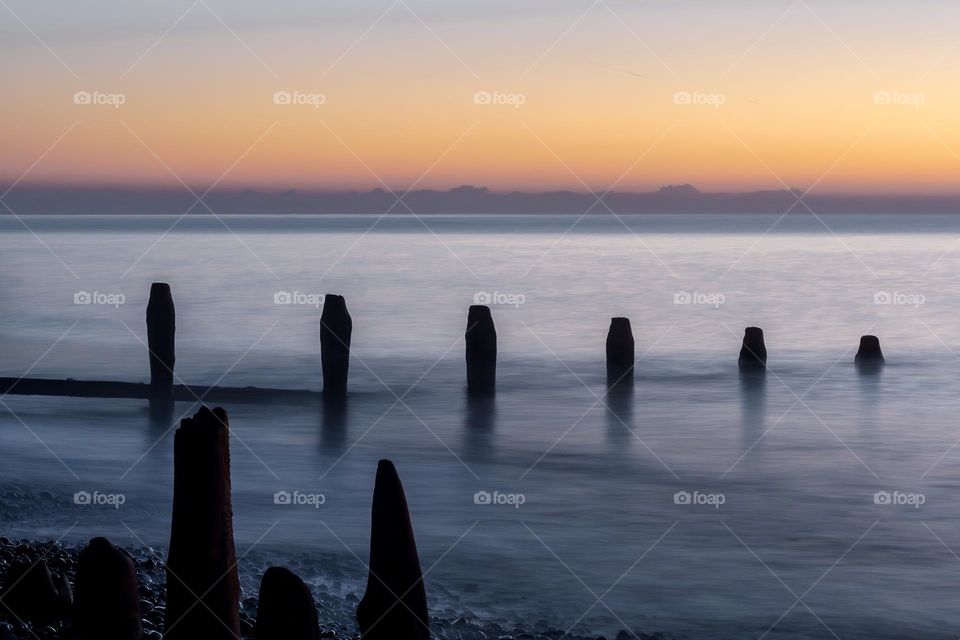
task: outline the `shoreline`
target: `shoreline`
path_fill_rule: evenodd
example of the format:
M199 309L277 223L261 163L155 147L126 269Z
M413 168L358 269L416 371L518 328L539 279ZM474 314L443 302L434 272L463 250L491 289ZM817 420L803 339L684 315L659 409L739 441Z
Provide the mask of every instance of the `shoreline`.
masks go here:
M431 614L431 631L434 636L446 640L587 640L666 640L669 636L659 632L652 634L619 630L615 636L575 631L566 636L565 629L553 628L544 621L514 622L481 620L468 611L456 613L448 609ZM137 575L145 640L158 640L162 638L165 610L165 551L146 546L116 545L133 560ZM85 545L68 542L46 541L0 537L0 572L5 572L14 562L26 560L32 564L44 560L54 575L65 575L70 585L74 586L78 557ZM311 584L310 575L298 572L305 578L316 601L321 637L360 640L360 631L354 617L354 611L362 593L350 591L343 595L331 593ZM73 638L70 615L58 621L33 624L21 622L0 607L0 640L24 640L28 638L43 640L65 640ZM259 599L255 587L263 570L242 559L238 564L241 576L240 614L242 638L254 638L255 623ZM362 576L356 576L359 584Z

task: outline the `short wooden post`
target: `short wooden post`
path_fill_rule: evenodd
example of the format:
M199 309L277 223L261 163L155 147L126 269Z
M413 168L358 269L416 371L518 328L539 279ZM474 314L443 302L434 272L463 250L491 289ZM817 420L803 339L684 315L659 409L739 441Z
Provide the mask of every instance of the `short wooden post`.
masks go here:
M496 386L497 336L495 327L489 307L481 305L472 305L469 309L465 336L466 348L466 360L468 393L476 395L494 395Z
M175 360L175 335L176 329L175 308L169 283L152 283L146 313L146 317L151 383L154 394L158 396L172 396Z
M347 389L352 329L352 319L349 313L343 295L326 294L321 319L320 337L324 395L335 398L345 398Z
M858 351L855 357L855 364L862 367L876 367L882 365L885 360L881 349L879 340L877 336L869 335L865 335L861 337Z
M635 343L629 318L623 317L615 317L611 319L606 341L606 359L608 388L622 384L632 383L635 360Z
M764 370L766 367L767 357L767 353L764 341L763 329L757 327L746 327L738 362L739 368L746 371L755 370Z

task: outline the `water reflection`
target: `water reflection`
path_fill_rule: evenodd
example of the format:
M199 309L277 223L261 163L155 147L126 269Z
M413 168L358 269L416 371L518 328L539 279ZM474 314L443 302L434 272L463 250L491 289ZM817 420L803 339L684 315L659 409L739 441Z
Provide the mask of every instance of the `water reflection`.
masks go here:
M493 441L496 425L496 402L493 397L476 395L468 392L465 396L465 402L463 414L463 425L465 458L473 462L483 462L489 460L494 451Z
M628 443L632 437L634 408L634 386L631 378L629 385L620 383L610 387L604 399L606 407L607 429L607 442L618 451L624 451L623 443Z
M754 371L741 371L739 379L740 383L742 442L745 451L754 446L767 429L767 382L764 370Z

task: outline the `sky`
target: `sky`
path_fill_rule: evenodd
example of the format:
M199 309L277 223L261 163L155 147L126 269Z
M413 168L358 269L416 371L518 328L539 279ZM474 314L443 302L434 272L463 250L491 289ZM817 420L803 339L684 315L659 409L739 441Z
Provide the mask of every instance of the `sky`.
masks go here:
M447 188L469 183L497 190L651 190L666 184L692 183L705 192L797 188L818 193L960 194L960 85L960 4L928 1L794 0L731 1L719 0L353 0L349 1L129 0L1 0L0 5L0 65L5 83L0 122L0 184L50 184L325 190Z

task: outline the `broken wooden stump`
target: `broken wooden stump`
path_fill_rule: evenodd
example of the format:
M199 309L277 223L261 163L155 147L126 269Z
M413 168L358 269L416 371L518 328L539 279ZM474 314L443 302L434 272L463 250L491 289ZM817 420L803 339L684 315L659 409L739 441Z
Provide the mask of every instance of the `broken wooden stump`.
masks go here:
M239 602L240 592L233 533L228 419L225 410L202 407L194 417L183 420L174 437L174 493L170 543L167 564L167 602L164 640L237 640L240 636Z

